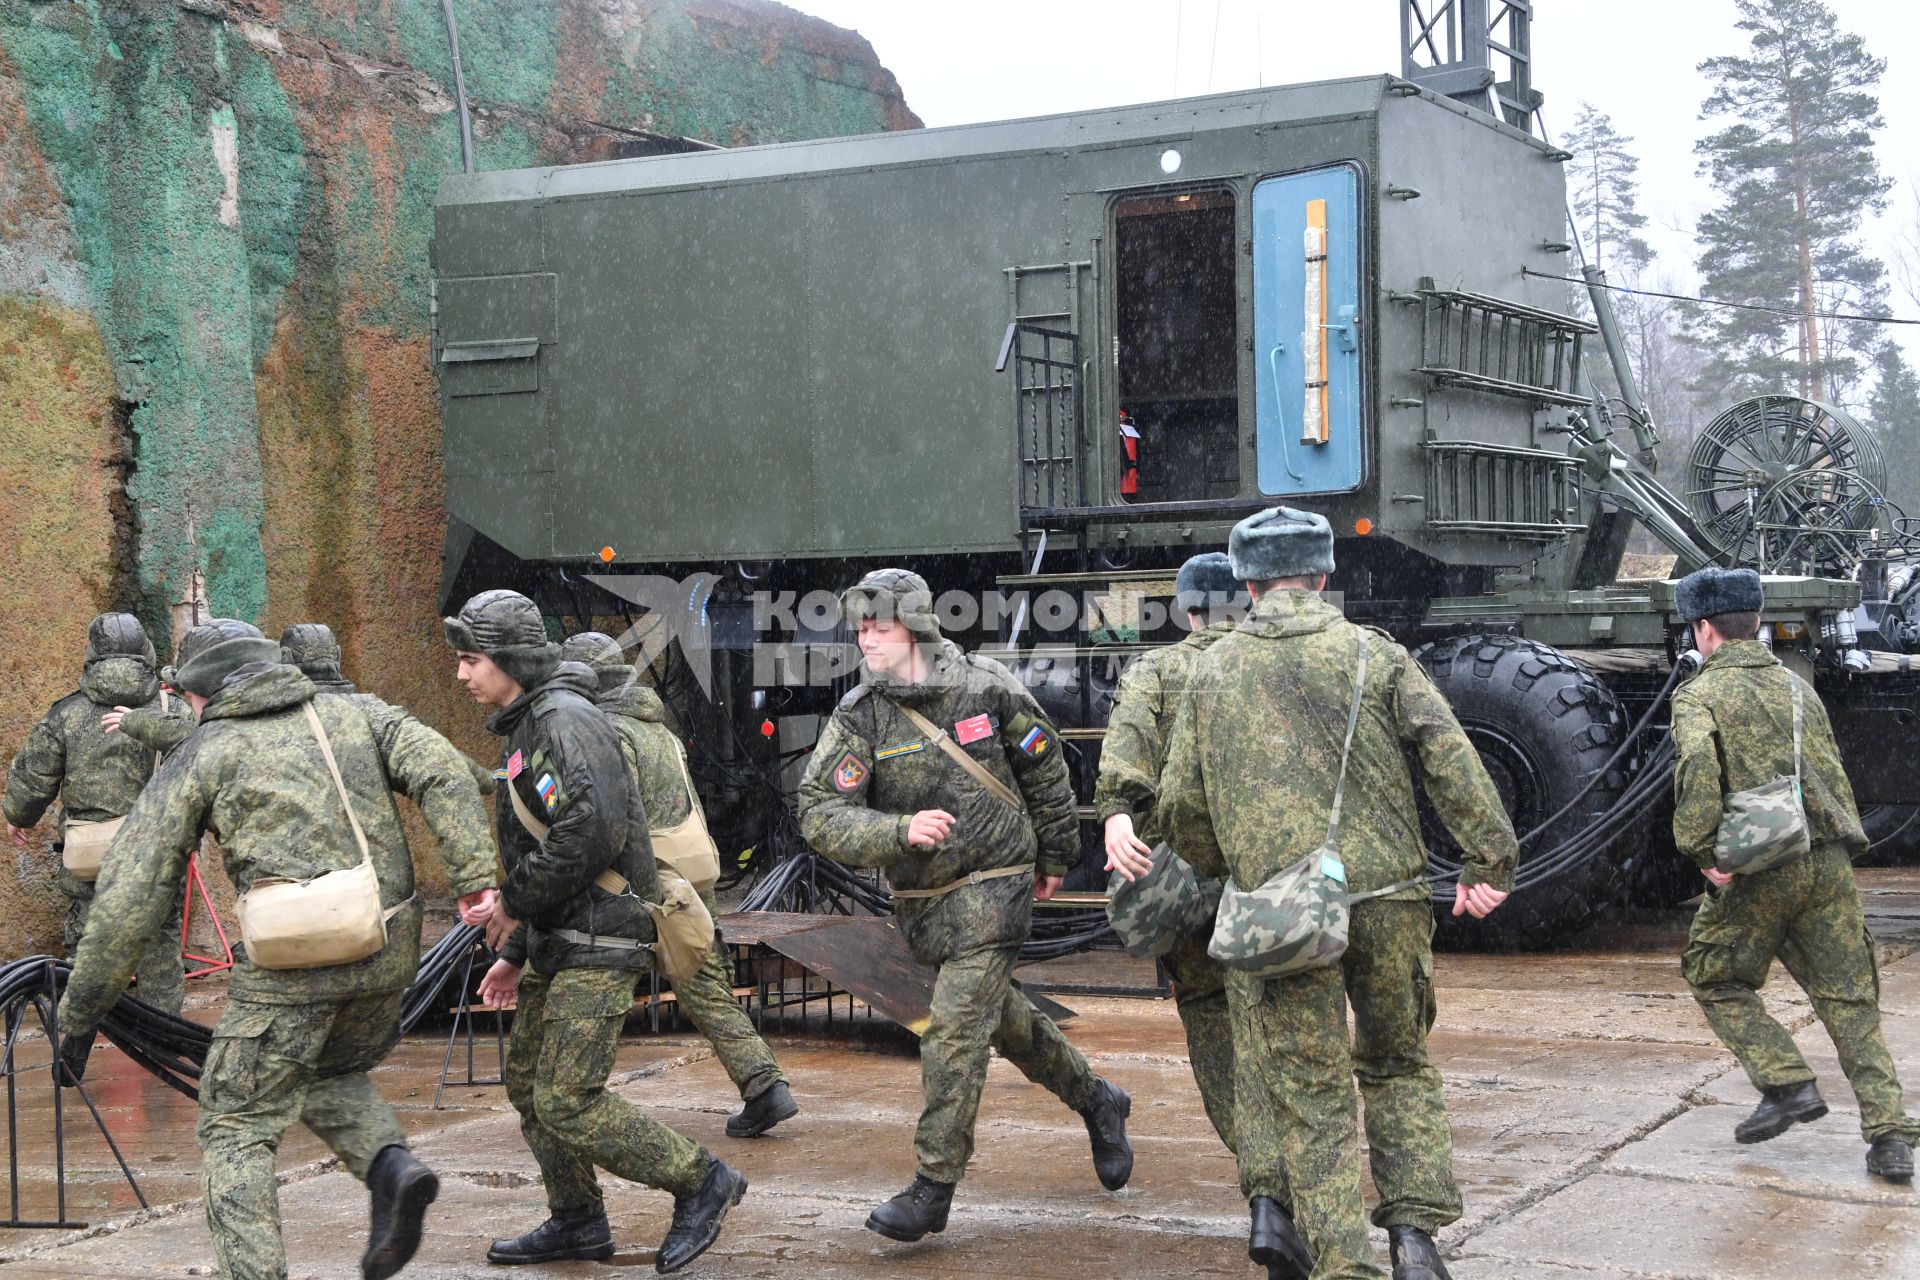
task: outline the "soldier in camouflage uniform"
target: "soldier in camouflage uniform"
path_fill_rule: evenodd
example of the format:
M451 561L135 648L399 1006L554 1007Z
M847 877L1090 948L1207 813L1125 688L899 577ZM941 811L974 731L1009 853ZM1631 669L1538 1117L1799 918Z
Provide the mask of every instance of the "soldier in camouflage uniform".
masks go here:
M156 752L171 748L192 729L192 719L184 703L163 697L154 671L155 651L136 618L124 613L105 613L92 619L79 689L59 700L30 732L9 771L3 805L9 836L18 847L26 845L26 830L35 826L57 795L61 803L60 833L69 822L101 822L125 816L156 769ZM160 932L144 950L137 976L137 996L146 1003L178 1015L185 995L180 942L184 894L175 894L170 914L158 924ZM72 956L83 934L95 894L95 883L76 878L61 865L55 873L56 883L69 901L63 932L64 950ZM116 709L139 708L162 732L154 743L116 734Z
M1430 1236L1461 1213L1440 1077L1427 1058L1426 1035L1435 1016L1426 858L1406 752L1418 756L1428 798L1466 855L1454 910L1483 916L1507 896L1517 845L1497 792L1448 705L1415 661L1382 633L1350 624L1318 594L1334 564L1331 529L1319 515L1274 507L1239 523L1229 539L1231 570L1255 595L1249 616L1195 659L1174 723L1158 797L1172 848L1203 876L1227 876L1249 891L1317 848L1326 834L1361 645L1369 653L1363 708L1348 760L1339 851L1351 895L1399 888L1352 905L1349 946L1340 964L1262 981L1235 969L1228 977L1236 1056L1235 1129L1242 1186L1253 1211L1249 1254L1275 1277L1352 1280L1376 1276L1363 1211L1353 1079L1359 1077L1373 1177L1382 1198L1372 1220L1388 1230L1396 1280L1445 1280L1448 1274ZM1286 1211L1288 1195L1307 1250Z
M1147 653L1130 666L1121 680L1103 740L1093 806L1103 826L1109 869L1132 880L1149 870L1152 848L1165 839L1157 799L1170 728L1195 660L1230 631L1244 613L1245 597L1224 553L1210 552L1188 559L1176 577L1176 607L1186 611L1191 634L1179 643ZM1207 954L1211 925L1179 938L1161 961L1171 979L1189 1050L1190 1063L1208 1118L1226 1146L1233 1150L1233 1047L1224 968Z
M544 1179L551 1217L529 1233L492 1243L488 1260L508 1264L612 1257L614 1246L594 1166L675 1195L673 1218L655 1264L662 1274L683 1268L715 1242L729 1210L744 1194L748 1182L728 1165L606 1087L638 977L652 969L653 920L645 907L661 895L639 783L624 766L618 733L594 704L599 685L591 668L562 660L533 601L510 590L491 590L474 597L444 628L459 660L458 675L476 701L494 708L486 727L505 741L494 829L507 872L487 932L501 956L482 981L481 995L492 1006L517 1002L506 1073L507 1091Z
M1691 926L1682 971L1715 1033L1738 1058L1763 1100L1734 1130L1737 1142L1758 1143L1827 1113L1813 1075L1789 1032L1767 1013L1759 993L1777 956L1802 988L1832 1039L1859 1106L1869 1171L1888 1180L1909 1181L1920 1128L1903 1109L1901 1088L1880 1027L1878 972L1850 862L1868 847L1824 708L1816 694L1756 638L1762 601L1761 581L1753 571L1707 568L1680 581L1676 602L1706 663L1673 698L1672 721L1677 754L1673 827L1677 848L1699 865L1712 885ZM1794 861L1750 874L1728 875L1716 867L1715 852L1725 796L1794 774L1792 689L1801 690L1804 725L1800 778L1811 848Z
M637 682L635 668L626 661L618 642L600 632L585 632L569 637L561 646L561 658L592 667L598 680L597 704L609 717L619 735L624 763L638 783L643 806L654 834L688 820L698 798L689 794L683 746L667 725L665 706L657 692ZM716 932L705 963L697 974L673 983L678 1006L708 1040L746 1105L729 1119L725 1131L733 1138L755 1138L798 1113L787 1078L733 993L734 966L726 945ZM721 912L711 888L700 890L701 900L716 920Z
M872 1212L865 1225L888 1238L910 1241L945 1228L953 1192L968 1163L990 1046L1080 1114L1089 1132L1097 1176L1110 1191L1126 1185L1134 1158L1124 1130L1131 1099L1091 1072L1084 1058L1022 994L1011 973L1030 927L1032 897L1050 897L1079 853L1075 803L1054 730L1028 692L1004 668L988 659L966 655L941 637L925 580L901 569L871 573L841 598L848 625L857 629L864 660L860 684L841 701L820 736L800 788L799 819L805 838L819 853L851 866L884 868L894 892L898 923L915 957L938 970L921 1055L925 1106L916 1134L917 1177L907 1189ZM976 780L906 713L917 712L996 781L993 789Z
M306 709L319 715L364 835L384 902L392 910L386 947L356 963L303 969L263 970L238 947L226 1007L200 1078L200 1138L205 1208L221 1273L230 1280L283 1280L287 1273L279 1220L274 1158L285 1128L302 1121L328 1144L372 1193L372 1224L361 1272L370 1280L391 1276L411 1258L438 1180L407 1151L405 1133L366 1075L398 1041L402 995L419 968L421 909L414 895L414 868L390 792L413 797L433 831L464 912L476 909L497 878L483 809L470 775L445 741L402 714L383 715L315 690L300 672L280 662L280 647L246 623L220 618L187 634L174 680L201 722L133 806L109 853L59 1013L68 1037L62 1057L75 1076L85 1069L85 1041L107 1013L180 889L189 854L205 831L217 839L233 886L243 894L264 877L299 879L360 864L362 856Z

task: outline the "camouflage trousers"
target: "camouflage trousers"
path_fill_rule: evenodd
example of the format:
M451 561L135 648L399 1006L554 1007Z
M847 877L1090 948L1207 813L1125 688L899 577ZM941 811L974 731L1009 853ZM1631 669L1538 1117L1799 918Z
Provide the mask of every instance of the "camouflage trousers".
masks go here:
M1353 905L1348 949L1340 964L1263 982L1231 971L1228 990L1235 1040L1235 1121L1242 1189L1248 1197L1269 1196L1290 1207L1316 1258L1313 1280L1373 1280L1383 1274L1372 1260L1362 1191L1354 1080L1359 1082L1371 1171L1382 1200L1372 1215L1375 1226L1413 1225L1431 1233L1461 1216L1461 1198L1451 1171L1452 1146L1439 1074L1427 1057L1426 1036L1435 1016L1431 956L1432 914L1427 902L1368 900ZM1349 1003L1354 1017L1350 1043L1347 1016Z
M716 1056L745 1101L756 1097L777 1083L788 1082L769 1047L757 1032L732 990L734 969L730 953L716 931L707 959L696 974L673 985L678 1006L713 1047ZM703 891L700 898L717 920L720 913L711 891Z
M231 1000L217 1028L200 1082L199 1139L205 1210L221 1275L228 1280L286 1280L287 1268L281 1233L275 1165L282 1134L296 1121L306 1124L363 1182L374 1157L387 1146L407 1144L391 1108L375 1090L367 1074L398 1041L402 993L391 992L326 1003L279 1005Z
M144 945L136 975L135 995L145 1003L178 1016L184 1002L184 974L181 956L184 897L175 907L167 925ZM71 895L63 929L63 943L68 957L73 955L84 932L93 901L92 885L85 885L85 895Z
M507 1097L521 1117L521 1131L543 1174L550 1211L556 1216L580 1216L604 1211L595 1166L628 1180L671 1192L677 1199L697 1192L711 1165L710 1153L607 1088L624 1022L632 1007L636 974L630 971L580 967L563 970L549 978L525 969L521 978L505 1074Z
M1085 1060L1051 1020L1028 1001L1012 977L1018 946L993 946L944 960L939 966L932 997L930 1019L920 1047L925 1107L916 1128L915 1147L919 1174L942 1183L960 1182L973 1150L975 1125L985 1081L990 1048L998 1051L1034 1083L1042 1085L1077 1112L1093 1102L1095 1077Z
M1161 962L1174 987L1177 1011L1184 1029L1192 1072L1209 1120L1230 1152L1237 1149L1234 1134L1234 1052L1225 967L1207 955L1210 929L1180 938Z
M1903 1109L1901 1087L1881 1030L1877 964L1848 859L1831 846L1819 846L1790 864L1735 881L1708 895L1696 913L1682 962L1683 973L1716 1036L1735 1054L1757 1089L1811 1081L1815 1077L1787 1029L1767 1013L1759 993L1777 956L1802 988L1837 1049L1841 1066L1858 1100L1863 1136L1870 1142L1885 1134L1920 1143L1920 1129Z

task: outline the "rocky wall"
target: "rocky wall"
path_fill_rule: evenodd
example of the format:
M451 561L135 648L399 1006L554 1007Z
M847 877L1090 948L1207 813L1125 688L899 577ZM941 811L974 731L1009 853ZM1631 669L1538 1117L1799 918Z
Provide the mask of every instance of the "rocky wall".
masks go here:
M451 64L439 0L0 0L0 553L0 756L10 757L35 717L74 683L87 618L108 607L137 611L165 651L174 607L203 575L207 605L275 631L296 620L327 620L342 637L349 674L485 754L478 714L454 683L434 612L444 520L427 319L432 200L442 175L461 163ZM479 168L609 159L661 134L743 145L919 125L864 39L767 0L455 0ZM0 887L0 954L18 954L56 941L59 903L36 845Z

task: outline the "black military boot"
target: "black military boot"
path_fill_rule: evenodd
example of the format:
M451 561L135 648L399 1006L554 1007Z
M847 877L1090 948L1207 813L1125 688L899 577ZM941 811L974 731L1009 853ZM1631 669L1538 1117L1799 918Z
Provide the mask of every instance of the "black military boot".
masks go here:
M603 1210L590 1213L567 1217L553 1216L531 1231L515 1238L494 1241L486 1255L490 1262L507 1266L567 1260L606 1261L615 1253L609 1222Z
M955 1184L939 1182L917 1175L910 1186L872 1211L864 1224L868 1229L891 1239L909 1243L918 1241L928 1234L942 1232L947 1225Z
M1914 1176L1913 1152L1909 1143L1890 1135L1883 1135L1872 1143L1865 1159L1869 1173L1891 1182L1910 1182Z
M1250 1200L1251 1224L1248 1253L1251 1260L1267 1268L1268 1280L1309 1280L1313 1265L1311 1252L1291 1217L1271 1197L1259 1196Z
M786 1082L776 1081L772 1086L746 1102L741 1111L728 1118L725 1129L728 1138L756 1138L799 1112Z
M1388 1227L1393 1280L1452 1280L1430 1235L1416 1226L1401 1224Z
M437 1196L439 1185L437 1176L401 1145L388 1145L377 1154L369 1168L366 1184L371 1196L371 1221L368 1243L361 1262L363 1280L387 1280L408 1264L420 1244L424 1212Z
M1134 1153L1124 1127L1131 1107L1130 1096L1106 1080L1097 1078L1095 1098L1081 1113L1091 1140L1093 1162L1100 1182L1108 1191L1116 1191L1126 1186L1134 1163Z
M1736 1143L1753 1144L1769 1140L1782 1134L1795 1123L1814 1121L1827 1115L1828 1109L1813 1080L1794 1084L1772 1087L1764 1090L1762 1100L1751 1114L1737 1125L1735 1131Z
M742 1199L748 1187L747 1179L715 1157L701 1188L691 1196L676 1198L671 1224L656 1256L656 1272L667 1274L683 1268L707 1250L717 1239L729 1210Z

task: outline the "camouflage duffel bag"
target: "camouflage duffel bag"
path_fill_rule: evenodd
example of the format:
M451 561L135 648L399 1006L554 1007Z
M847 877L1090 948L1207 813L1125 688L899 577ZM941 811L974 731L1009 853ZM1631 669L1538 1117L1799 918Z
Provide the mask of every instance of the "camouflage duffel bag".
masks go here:
M1761 786L1725 795L1715 846L1715 865L1723 873L1750 875L1790 863L1810 850L1810 833L1802 796L1801 769L1803 707L1800 681L1792 681L1795 770L1791 777L1781 776Z
M1130 956L1143 959L1167 955L1181 935L1199 931L1213 918L1224 883L1221 879L1203 879L1164 842L1154 848L1151 868L1134 881L1115 870L1109 884L1107 912L1110 923Z

